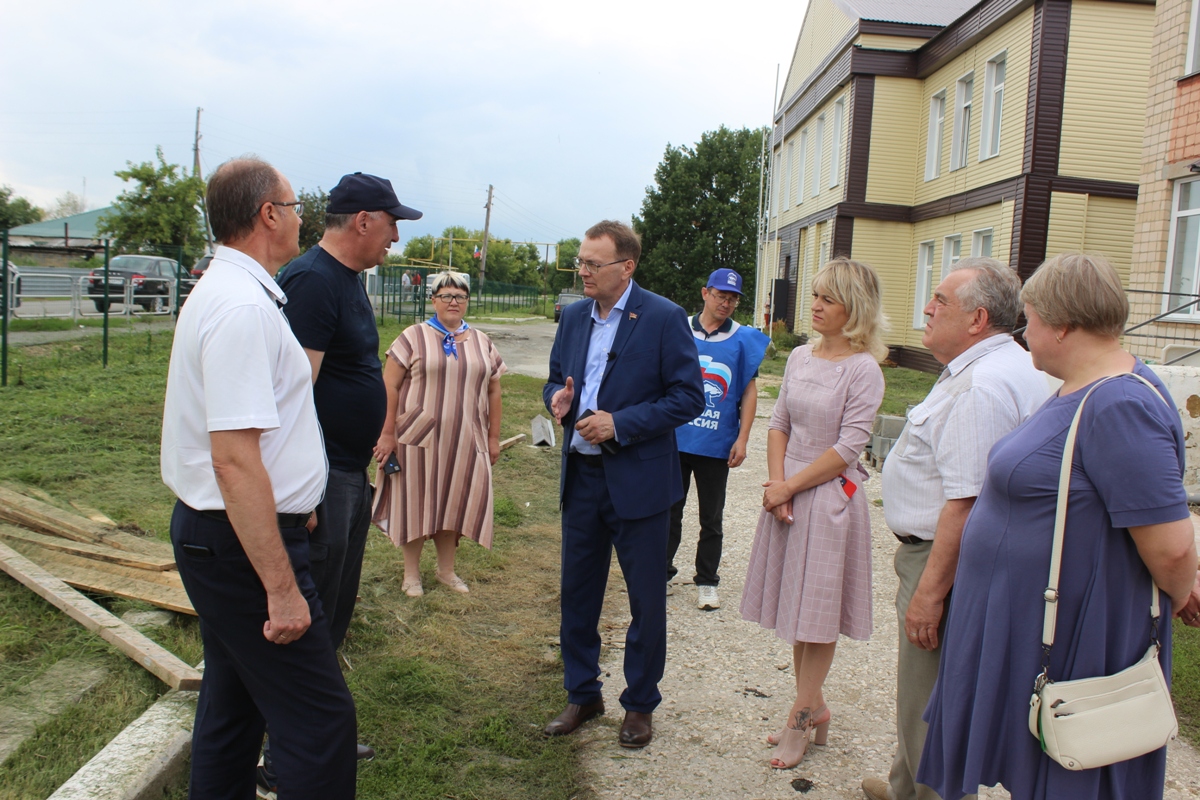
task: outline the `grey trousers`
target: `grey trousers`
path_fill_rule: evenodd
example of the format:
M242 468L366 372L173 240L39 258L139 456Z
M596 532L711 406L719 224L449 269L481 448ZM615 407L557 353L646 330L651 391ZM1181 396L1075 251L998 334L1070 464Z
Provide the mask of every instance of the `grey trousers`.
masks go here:
M945 611L939 626L939 648L931 652L910 644L905 633L905 619L910 601L917 588L932 548L932 541L919 544L900 544L895 556L895 570L899 580L896 602L898 618L898 648L896 710L898 747L889 777L893 800L940 800L939 795L927 786L915 782L928 726L922 718L936 681L946 620ZM963 800L974 800L975 795L969 795Z

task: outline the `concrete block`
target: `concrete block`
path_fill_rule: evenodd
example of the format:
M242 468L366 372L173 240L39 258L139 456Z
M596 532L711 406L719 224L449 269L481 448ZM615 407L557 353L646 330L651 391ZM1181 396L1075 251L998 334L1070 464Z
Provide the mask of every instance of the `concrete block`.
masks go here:
M37 727L51 720L69 706L77 702L88 691L101 681L107 672L101 667L73 659L62 659L37 678L14 692L0 704L0 763L4 762L24 741L35 733Z
M1157 374L1167 388L1177 407L1185 436L1185 450L1186 462L1183 483L1188 486L1200 484L1200 367L1186 366L1169 366L1155 365L1150 368Z
M906 417L879 414L875 419L872 432L873 434L887 438L896 439L900 436L906 422Z
M171 690L125 729L53 794L48 800L148 800L161 797L165 787L182 778L190 755L191 734L198 692Z
M167 610L154 610L150 611L129 611L121 615L121 619L133 627L141 630L169 625L175 617L175 613Z
M555 436L554 425L551 420L541 415L537 415L531 420L532 432L531 438L534 446L542 446L555 447Z

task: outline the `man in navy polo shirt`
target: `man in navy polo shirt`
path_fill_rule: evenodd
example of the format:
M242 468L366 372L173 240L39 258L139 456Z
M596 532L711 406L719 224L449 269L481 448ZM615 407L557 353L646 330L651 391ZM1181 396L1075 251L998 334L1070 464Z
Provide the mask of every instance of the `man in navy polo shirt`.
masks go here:
M729 469L742 465L757 403L756 374L770 340L765 334L730 319L742 296L742 277L731 269L718 269L710 275L706 288L702 289L703 309L690 320L698 352L706 404L703 414L676 430L684 495L671 509L668 545L667 583L678 573L673 561L681 542L684 507L693 475L696 481L700 528L693 578L698 590L697 608L710 611L721 607L717 590L723 541L723 513Z
M370 518L371 490L367 469L386 414L386 395L378 353L379 340L374 313L361 278L362 272L384 262L391 244L398 240L397 220L419 220L423 213L401 204L388 180L359 172L343 176L329 194L324 235L320 243L282 269L279 283L288 297L283 311L311 363L316 411L323 433L330 472L323 499L316 509L317 525L310 535L309 556L312 576L330 625L330 634L335 650L344 639L355 605ZM369 758L374 753L360 744L359 758Z

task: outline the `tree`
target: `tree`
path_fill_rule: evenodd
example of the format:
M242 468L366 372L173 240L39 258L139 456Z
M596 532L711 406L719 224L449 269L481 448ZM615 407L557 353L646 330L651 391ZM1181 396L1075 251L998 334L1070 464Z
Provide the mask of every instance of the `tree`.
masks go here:
M14 191L9 185L0 186L0 230L5 230L29 223L41 221L45 213L24 197L13 197Z
M643 255L636 276L639 284L693 310L700 308L700 291L713 269L730 268L742 275L744 296L752 298L754 291L762 129L729 130L723 126L715 131L705 132L695 147L667 145L663 160L655 170L655 186L648 188L639 217L633 218L634 227L642 237Z
M326 209L328 204L328 195L318 186L314 192L309 192L303 189L297 194L297 200L304 204L304 212L301 218L299 241L301 252L306 252L318 243L324 234Z
M142 251L176 255L162 250L162 245L172 245L182 249L182 264L188 268L204 249L206 241L201 213L197 210L205 189L203 178L190 176L178 165L166 163L161 146L156 148L157 166L152 162L137 163L127 162L128 169L115 172L124 182L134 182L134 186L120 194L113 204L113 211L100 219L98 226L100 233L116 239L125 247Z
M87 210L84 202L82 198L70 191L68 191L57 198L54 205L46 215L46 219L59 219L83 213Z

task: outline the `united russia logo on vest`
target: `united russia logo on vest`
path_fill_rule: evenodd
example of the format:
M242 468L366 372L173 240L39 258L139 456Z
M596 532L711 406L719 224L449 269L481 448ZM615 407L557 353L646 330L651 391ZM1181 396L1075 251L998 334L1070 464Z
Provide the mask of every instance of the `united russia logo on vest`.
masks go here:
M732 372L727 365L713 361L712 357L707 355L699 355L699 362L701 370L704 392L707 406L711 408L725 399L732 381Z

